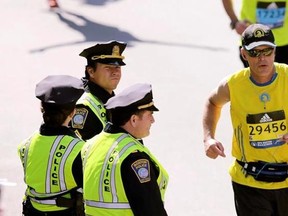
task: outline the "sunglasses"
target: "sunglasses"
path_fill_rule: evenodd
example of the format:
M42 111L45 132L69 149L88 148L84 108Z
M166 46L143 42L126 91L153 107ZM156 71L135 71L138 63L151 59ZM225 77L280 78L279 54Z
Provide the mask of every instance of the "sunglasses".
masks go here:
M267 48L260 50L254 49L250 50L246 50L249 56L252 57L258 57L262 54L265 56L269 56L273 53L274 49L275 48Z

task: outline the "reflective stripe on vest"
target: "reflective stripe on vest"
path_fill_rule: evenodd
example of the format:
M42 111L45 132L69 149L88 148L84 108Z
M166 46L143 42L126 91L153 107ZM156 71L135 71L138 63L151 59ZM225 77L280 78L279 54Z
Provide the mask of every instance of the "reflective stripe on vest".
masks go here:
M51 205L57 205L56 202L56 198L51 199L39 200L29 196L29 199L35 202L40 204ZM80 193L83 193L83 189L82 188L78 188L76 191ZM68 193L66 192L61 194L60 193L58 194L55 195L60 195ZM30 193L32 189L33 190L32 188L30 191Z
M49 205L56 205L56 199L39 200L35 199L32 197L30 197L30 201L31 199L32 201L40 204Z
M118 144L120 142L128 136L128 134L124 134L118 138L113 144L106 155L106 157L103 165L102 168L100 180L99 189L99 197L100 201L102 201L104 200L103 195L103 181L105 173L105 170L107 166L109 158L111 154L114 150L115 148ZM111 170L111 190L112 198L113 196L112 202L118 202L115 180L115 171L117 163L119 159L126 150L135 144L134 142L130 142L122 149L114 160Z
M97 97L90 93L84 93L84 94L77 103L78 104L83 104L89 107L98 118L101 122L104 128L107 123L106 113L106 109L105 109L103 104ZM104 116L102 115L105 114Z
M26 174L26 168L28 155L29 145L30 147L32 137L30 137L24 145L24 147L22 149L24 148L24 152L22 156L21 154L21 159L23 164L24 172L24 177Z
M101 208L118 209L130 209L130 207L129 203L109 203L99 202L87 200L86 202L85 200L86 205L88 206Z

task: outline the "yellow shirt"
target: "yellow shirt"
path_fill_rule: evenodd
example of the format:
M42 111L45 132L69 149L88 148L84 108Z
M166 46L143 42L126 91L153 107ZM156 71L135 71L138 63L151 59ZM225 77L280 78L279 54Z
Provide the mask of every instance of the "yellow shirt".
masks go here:
M228 84L230 92L231 106L230 111L234 132L232 144L232 154L236 159L249 162L262 161L279 163L284 162L288 162L288 145L278 139L288 132L287 124L288 110L288 82L288 65L275 63L275 68L277 75L275 79L270 83L264 86L260 86L253 83L250 79L250 69L246 68L237 73L233 74L228 80ZM266 189L275 189L288 187L288 180L276 183L269 183L257 181L251 176L245 176L241 166L236 162L230 167L230 173L232 180L240 184Z

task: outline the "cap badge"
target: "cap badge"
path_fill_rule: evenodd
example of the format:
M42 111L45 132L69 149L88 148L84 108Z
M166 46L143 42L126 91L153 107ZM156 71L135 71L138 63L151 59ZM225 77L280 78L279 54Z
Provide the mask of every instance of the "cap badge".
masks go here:
M120 49L118 45L115 45L112 50L112 56L120 56Z
M263 37L265 34L263 30L261 29L256 29L254 32L254 37L259 38Z

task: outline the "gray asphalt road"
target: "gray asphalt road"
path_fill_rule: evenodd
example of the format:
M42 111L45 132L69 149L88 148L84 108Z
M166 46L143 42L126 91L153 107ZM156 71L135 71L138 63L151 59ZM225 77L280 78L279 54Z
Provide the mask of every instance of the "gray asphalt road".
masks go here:
M34 95L35 84L49 74L69 74L80 78L84 73L85 60L78 56L83 49L98 42L114 39L128 42L129 46L125 52L127 66L123 70L123 78L116 92L129 85L138 82L147 82L153 85L155 102L161 111L155 114L156 121L152 128L150 137L145 139L145 143L164 165L170 174L170 181L168 187L165 206L171 216L193 215L202 216L218 215L235 216L232 191L228 169L232 160L230 156L213 160L206 158L202 142L202 134L201 117L205 100L210 92L224 76L242 67L238 59L237 42L238 36L229 30L227 19L220 1L162 0L157 1L151 0L142 1L128 0L58 0L62 10L53 12L48 10L46 1L1 0L0 69L2 75L0 89L2 105L0 114L1 118L0 132L1 136L0 177L17 184L3 187L2 203L6 216L21 215L21 200L24 193L23 172L17 154L17 145L39 127L41 120L38 101ZM230 155L231 130L228 109L226 106L219 124L218 137L226 147L226 154Z

